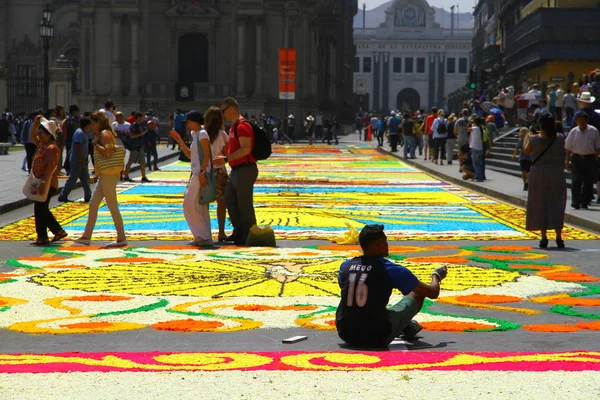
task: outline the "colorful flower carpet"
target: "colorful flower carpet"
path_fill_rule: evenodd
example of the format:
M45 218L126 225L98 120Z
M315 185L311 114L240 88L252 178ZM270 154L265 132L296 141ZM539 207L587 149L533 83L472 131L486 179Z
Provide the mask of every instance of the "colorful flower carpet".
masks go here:
M311 239L332 240L346 231L348 225L358 229L369 223L385 224L388 237L392 240L524 240L537 238L537 234L525 230L525 211L438 180L405 164L394 157L382 154L371 148L356 145L335 147L276 147L274 155L268 160L260 163L259 180L255 188L255 202L258 224L262 226L271 225L278 240L289 239L304 240ZM191 238L182 210L182 198L189 175L189 163L177 162L149 175L153 184L123 184L119 186L119 201L129 240L187 240ZM64 204L54 209L54 214L71 236L81 235L87 220L87 203L76 202ZM35 235L33 217L0 228L0 241L33 240ZM115 239L114 227L107 206L102 206L94 235L96 239ZM596 235L567 226L564 234L565 240L586 240L599 239ZM214 204L211 208L213 233L218 229Z
M177 332L225 332L270 329L306 328L314 330L334 330L335 311L339 300L337 274L340 264L350 256L361 254L357 246L319 246L274 249L225 247L217 250L200 251L190 246L153 246L118 249L66 245L59 248L47 248L44 255L10 260L6 263L15 267L13 272L0 274L0 329L34 334L76 334L105 333L146 329ZM600 331L600 306L598 278L578 271L574 266L552 264L547 254L534 251L529 247L435 246L426 247L392 246L390 257L408 267L423 281L427 281L433 269L443 264L449 265L449 276L443 283L443 294L436 302L428 301L417 318L426 330L450 332L490 332L523 330L540 333L590 331ZM572 317L572 323L548 322L548 318L561 321L563 316Z
M538 351L416 351L403 346L364 352L340 347L333 320L339 299L337 275L341 262L360 253L358 246L316 242L291 242L286 239L334 239L351 227L359 229L366 223L383 223L392 240L422 240L421 244L403 242L390 245L390 258L408 267L425 282L436 267L447 264L450 270L439 299L427 302L416 318L424 327L423 338L434 335L465 343L475 337L493 341L501 335L525 335L534 343L552 334L567 341L578 335L596 335L600 328L600 278L578 265L558 263L551 253L507 242L491 243L493 239L534 241L535 234L524 230L524 211L434 179L370 148L349 147L278 148L270 161L261 164L261 174L255 195L259 225L271 225L285 246L276 248L223 247L203 250L177 243L190 238L180 207L189 164L177 162L150 175L153 185L119 185L119 200L131 242L140 239L159 239L149 244L116 249L72 244L31 249L29 254L2 261L8 265L0 273L0 399L242 399L346 399L352 397L380 399L552 399L556 398L587 399L600 397L600 351L580 351L575 340L571 352L548 348ZM206 344L210 337L242 337L251 344L253 334L281 340L282 333L297 332L327 338L325 350L305 351L291 345L290 349L228 351L209 344L210 351L176 351L118 352L112 344L143 335L151 346L155 337ZM75 202L56 207L54 213L73 237L81 233L86 220L87 204ZM0 229L0 241L33 239L33 219L26 219ZM34 352L19 351L19 338L31 338L73 344L68 352L37 346ZM101 210L96 239L114 239L114 232L107 208ZM593 234L568 227L568 239L597 240ZM85 347L102 337L109 348L87 352ZM479 240L469 245L438 244L453 239ZM396 292L389 302L400 300Z
M364 353L345 354L320 352L188 353L155 353L70 353L35 355L0 355L0 394L7 399L220 399L316 399L345 399L349 396L378 399L395 399L399 398L430 399L562 399L589 400L600 396L599 376L600 352L542 353Z

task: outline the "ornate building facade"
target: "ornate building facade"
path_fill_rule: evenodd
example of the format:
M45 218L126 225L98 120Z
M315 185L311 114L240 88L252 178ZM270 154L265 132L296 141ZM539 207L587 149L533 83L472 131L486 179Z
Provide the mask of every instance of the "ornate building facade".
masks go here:
M108 97L123 111L151 108L165 116L176 108L189 109L193 108L204 109L230 95L236 96L249 114L264 112L283 116L283 103L278 97L278 49L284 47L297 48L296 100L289 101L289 111L303 115L318 108L328 113L342 115L352 104L352 72L350 67L354 54L352 39L352 19L357 11L357 0L55 0L50 3L53 9L54 37L51 42L50 59L55 61L62 55L62 65L52 65L51 80L64 76L56 74L73 70L73 78L68 86L51 86L51 102L78 103L81 109L98 109ZM21 91L10 91L12 81L38 78L42 70L42 55L38 26L46 0L0 0L0 78L0 104L5 90L8 105L16 112L25 111L17 108Z
M358 96L360 107L364 110L374 110L386 113L392 110L415 110L432 106L445 107L447 95L464 85L469 74L472 30L468 29L443 29L434 20L435 12L425 0L395 0L386 12L386 19L376 28L363 29L354 28L354 37L357 53L354 62L354 93Z

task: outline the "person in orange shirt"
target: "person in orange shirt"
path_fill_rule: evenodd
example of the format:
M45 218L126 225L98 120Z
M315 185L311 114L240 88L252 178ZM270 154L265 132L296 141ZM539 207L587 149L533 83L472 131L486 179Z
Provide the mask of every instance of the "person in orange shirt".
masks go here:
M424 151L424 160L431 159L431 155L429 150L430 146L431 138L433 134L432 127L433 123L437 117L437 113L438 111L437 107L432 107L431 112L426 118L425 121L421 127L421 132L423 133Z

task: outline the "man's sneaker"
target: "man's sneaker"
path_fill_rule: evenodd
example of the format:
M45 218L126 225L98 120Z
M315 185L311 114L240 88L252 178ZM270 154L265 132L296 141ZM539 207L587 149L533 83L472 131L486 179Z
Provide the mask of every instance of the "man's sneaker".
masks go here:
M124 176L123 181L128 182L134 182L134 180L129 177L125 177Z
M413 339L423 328L417 321L413 320L411 320L409 324L407 326L402 332L402 337L407 340Z
M152 182L146 177L143 177L141 180L142 183L148 183Z
M58 201L61 202L69 202L71 201L67 198L63 197L58 197Z

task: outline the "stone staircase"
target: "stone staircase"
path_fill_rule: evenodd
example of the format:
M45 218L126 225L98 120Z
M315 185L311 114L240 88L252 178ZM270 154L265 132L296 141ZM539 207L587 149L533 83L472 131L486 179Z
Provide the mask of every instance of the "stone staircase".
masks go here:
M516 129L510 129L501 131L501 136L495 141L491 151L491 157L486 159L486 168L520 178L521 176L521 172L518 157L513 162L511 158L513 151L518 141L518 128ZM567 179L567 184L570 189L571 183L571 173L566 171Z

